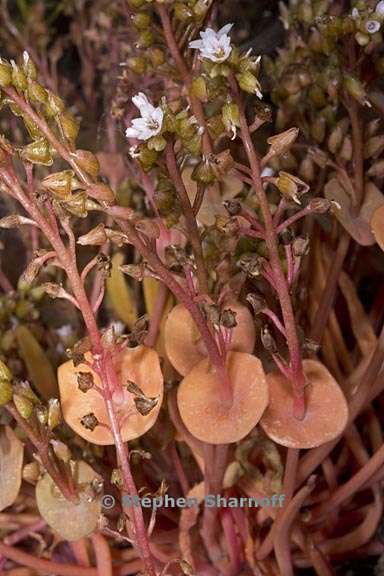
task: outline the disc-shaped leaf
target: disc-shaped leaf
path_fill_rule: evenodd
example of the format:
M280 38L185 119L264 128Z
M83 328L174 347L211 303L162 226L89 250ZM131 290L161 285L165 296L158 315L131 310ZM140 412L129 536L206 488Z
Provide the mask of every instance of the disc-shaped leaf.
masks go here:
M79 503L76 504L65 499L53 481L49 474L45 474L38 482L36 486L36 500L39 511L41 515L46 521L60 536L66 540L73 541L78 540L90 534L96 529L99 516L102 508L101 495L90 498L89 493L90 486L93 480L101 478L86 462L80 461L75 463L74 473L76 484L80 487L79 496ZM85 492L88 487L88 493Z
M0 429L0 511L13 504L17 497L21 486L23 458L24 445L17 437L11 428L3 425Z

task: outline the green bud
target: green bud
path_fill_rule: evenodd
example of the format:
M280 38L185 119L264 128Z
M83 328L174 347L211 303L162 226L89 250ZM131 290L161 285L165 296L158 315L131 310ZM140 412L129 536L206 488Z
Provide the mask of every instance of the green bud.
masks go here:
M8 87L11 83L12 79L12 69L10 65L4 61L0 60L0 88L4 88Z
M34 408L34 404L27 398L23 395L15 393L13 396L13 400L16 408L19 413L24 419L28 419L32 416Z
M209 8L209 3L205 0L197 0L193 8L193 10L196 16L201 19L205 16Z
M29 78L32 80L36 80L37 76L37 71L36 67L34 63L31 59L28 53L29 52L24 51L23 54L23 71L27 78Z
M12 372L11 371L4 362L0 360L0 380L12 380L13 376Z
M132 21L134 26L138 29L141 30L145 30L149 27L151 23L151 19L150 15L146 12L140 12L131 16Z
M224 104L222 111L222 119L225 127L227 131L233 134L234 138L236 134L236 127L240 127L240 113L238 105L232 102Z
M42 138L43 136L37 124L26 115L23 118L24 124L29 134L33 140L38 140Z
M152 31L148 29L143 31L139 34L138 41L138 47L141 48L147 48L151 46L153 44L154 40L154 36Z
M140 75L144 74L146 70L147 66L146 59L143 57L136 56L138 57L132 57L127 60L127 65L129 69L130 70L134 73Z
M174 13L176 18L182 22L187 22L193 19L194 15L193 11L185 4L181 2L176 2L174 8Z
M60 114L65 109L65 105L63 101L60 97L49 91L48 94L48 99L45 107L45 111L48 118L52 118Z
M3 406L12 400L13 389L8 379L0 379L0 406Z
M153 167L156 162L158 155L158 153L153 149L150 150L147 146L142 146L140 149L139 156L138 158L140 163L142 167L145 172L149 172Z
M318 116L317 116L313 124L311 125L310 129L311 135L315 140L318 144L322 143L325 137L326 127L326 121L324 117Z
M197 134L195 134L192 138L186 141L183 141L184 146L188 152L189 151L192 154L198 156L201 152L201 142L202 144L201 136Z
M363 105L366 104L370 106L366 96L366 92L361 82L352 76L344 76L344 86L348 93L359 102Z
M55 398L51 398L48 402L48 426L51 430L53 429L60 424L62 419L61 414L61 410L59 400Z
M194 169L191 175L192 180L202 183L209 184L213 183L216 179L215 173L212 166L211 162L207 158L203 158L203 159Z
M326 106L327 102L324 92L321 88L315 85L313 85L309 90L308 95L310 100L316 107L321 108L325 106Z
M149 51L148 52L149 57L153 66L156 67L161 66L165 61L165 55L164 51L160 48L156 47L151 47Z
M129 5L133 8L140 8L146 4L146 0L128 0Z
M12 83L16 90L20 93L27 89L27 81L26 77L24 73L14 61L12 59L11 63L12 67Z
M207 102L208 98L207 87L206 82L203 76L199 76L192 81L192 94L202 102Z
M259 97L261 97L261 87L259 82L255 76L249 71L236 75L240 88L244 91L251 94L255 94Z
M164 137L160 135L158 135L149 139L147 145L149 150L155 150L156 152L160 152L164 150L166 146L166 141Z
M37 82L33 80L29 80L27 90L28 96L31 102L35 104L46 104L48 97L48 93L46 89L41 85Z
M371 36L360 31L358 31L355 35L355 39L358 44L363 47L368 45L369 44L371 40Z
M37 406L35 410L37 418L41 425L45 426L48 422L48 408L44 405L41 404Z

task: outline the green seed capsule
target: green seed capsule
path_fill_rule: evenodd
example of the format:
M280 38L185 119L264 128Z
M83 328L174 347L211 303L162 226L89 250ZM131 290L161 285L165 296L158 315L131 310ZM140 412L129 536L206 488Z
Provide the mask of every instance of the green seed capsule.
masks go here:
M34 80L29 80L27 90L30 101L35 104L45 104L48 99L48 93L46 89Z
M17 410L22 417L26 419L29 419L32 415L34 409L34 405L33 404L29 399L22 395L17 394L13 394L13 400Z
M0 380L12 380L13 376L12 372L11 371L4 362L0 360Z
M45 112L48 118L52 118L64 111L65 105L62 99L53 93L49 91L48 94L48 98L45 109Z
M140 30L144 30L148 28L148 27L151 23L151 19L148 13L146 12L140 12L133 15L132 16L132 20L133 24L136 28Z
M20 93L27 89L27 79L23 71L18 67L14 61L11 61L12 67L12 83L15 88Z
M0 379L0 406L3 406L12 400L13 389L8 379Z
M12 70L11 66L7 63L3 61L0 61L0 88L4 88L8 87L11 83L12 79Z

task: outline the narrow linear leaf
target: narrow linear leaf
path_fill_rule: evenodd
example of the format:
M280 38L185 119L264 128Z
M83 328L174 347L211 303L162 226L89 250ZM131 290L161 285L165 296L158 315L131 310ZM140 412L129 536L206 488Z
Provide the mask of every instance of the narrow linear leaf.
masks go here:
M32 382L37 390L45 400L53 397L57 397L58 393L58 389L56 377L53 368L44 351L34 336L26 326L19 325L16 329L16 336L19 348L20 355L26 365L29 376Z
M118 268L124 263L124 253L116 253L112 258L112 265L111 276L107 280L107 295L112 308L117 317L122 321L130 328L132 328L138 317L135 302L124 275Z

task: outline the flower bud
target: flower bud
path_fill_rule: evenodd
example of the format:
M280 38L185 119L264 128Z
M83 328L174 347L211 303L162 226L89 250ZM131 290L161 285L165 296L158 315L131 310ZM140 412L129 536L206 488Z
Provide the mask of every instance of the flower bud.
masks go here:
M23 54L23 66L22 64L23 71L27 78L31 79L32 80L36 80L37 76L37 71L36 67L34 63L31 59L27 51L24 51Z
M149 29L148 29L141 32L138 39L138 47L141 48L146 48L150 47L153 43L154 41L154 37L153 32Z
M365 143L364 152L364 158L367 159L372 158L376 158L381 155L384 149L384 135L382 134L380 135L374 136L368 139L369 140Z
M12 71L12 83L15 88L20 93L27 89L27 81L26 77L24 73L16 63L12 60L11 59Z
M46 115L50 118L52 118L60 114L65 109L65 105L63 101L60 97L49 91L48 92L48 97L45 108Z
M6 379L0 378L0 406L2 406L6 404L12 400L13 390L13 389L10 383L9 379Z
M208 98L208 95L206 82L203 76L199 76L192 81L192 94L202 102L207 102Z
M0 360L0 380L11 380L13 379L13 375L11 371L8 367L4 362Z
M152 64L154 68L161 66L165 61L165 54L163 50L161 48L157 47L152 47L148 50L148 54Z
M232 140L236 135L236 127L240 127L240 112L238 106L232 102L224 104L222 111L222 119L226 130L232 134Z
M346 136L343 141L343 143L339 153L339 157L346 162L348 162L352 160L353 152L353 148L352 141L350 136Z
M36 81L34 80L28 80L28 86L27 90L29 99L33 104L46 104L48 98L48 94L47 90Z
M193 169L191 176L192 180L205 184L209 184L213 183L216 179L216 177L210 161L209 162L208 158L203 157L202 161Z
M146 146L142 146L141 145L138 159L142 167L145 172L149 172L153 167L156 162L158 155L158 154L155 150L151 150Z
M129 69L130 70L135 74L139 75L143 75L146 71L147 65L146 60L144 57L138 56L134 56L136 57L132 57L127 60L127 65Z
M368 176L373 177L381 178L384 177L384 158L383 160L379 160L372 164L367 173Z
M190 8L185 4L181 2L176 2L174 6L174 13L176 18L182 22L187 22L193 19L194 15L194 14L191 8Z
M47 166L51 166L53 162L52 151L49 142L45 138L41 138L23 147L20 152L20 155L23 161L27 161L33 164L39 164Z
M10 65L6 62L2 60L0 60L0 88L4 88L8 87L11 83L12 79L12 69Z
M43 406L42 404L37 406L35 410L36 414L36 416L41 425L45 426L48 422L48 409L44 404Z
M69 200L72 196L72 186L74 174L73 170L65 170L60 172L54 173L47 176L41 181L41 188L50 192L55 196L62 200Z
M63 442L56 440L51 440L50 443L52 445L53 451L58 459L63 461L63 462L67 463L70 461L71 457L71 453L68 447Z
M141 30L145 30L149 27L151 23L151 19L150 15L146 12L139 12L137 13L132 15L131 17L133 24L137 29Z
M193 10L195 14L199 19L203 18L206 14L209 8L209 3L205 0L197 0L193 8Z
M239 87L244 91L251 94L255 94L262 99L261 86L257 78L249 70L240 74L237 74L236 77L238 81Z
M351 76L344 76L344 86L348 93L355 99L363 105L367 105L370 107L371 105L367 99L366 92L361 82L355 78Z
M55 398L51 398L48 402L48 427L52 430L61 423L62 419L61 410L59 400Z
M25 419L29 419L32 415L34 408L34 404L27 398L24 395L15 393L13 396L13 401L17 410L21 416Z
M164 137L160 135L157 135L151 138L150 138L147 144L149 150L155 150L156 152L160 152L164 150L166 146L166 141Z
M317 116L315 120L310 127L311 136L314 138L317 143L321 144L323 141L325 137L326 129L326 122L325 118L321 116Z

